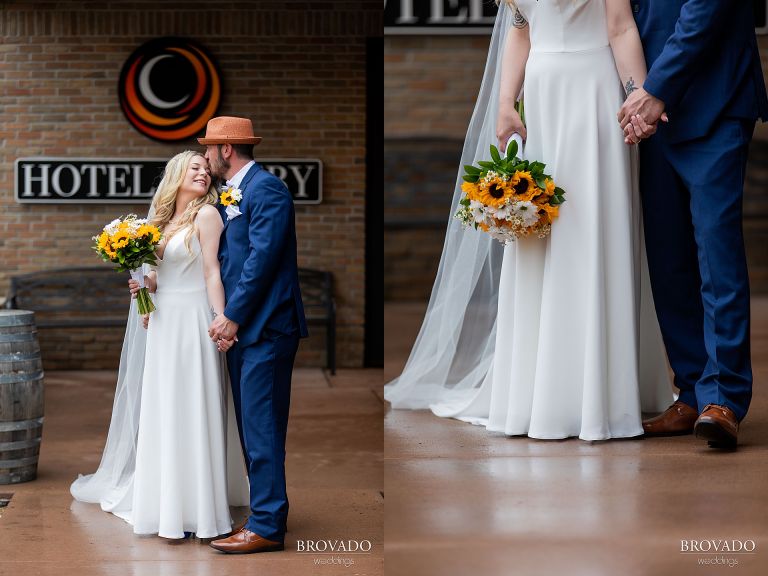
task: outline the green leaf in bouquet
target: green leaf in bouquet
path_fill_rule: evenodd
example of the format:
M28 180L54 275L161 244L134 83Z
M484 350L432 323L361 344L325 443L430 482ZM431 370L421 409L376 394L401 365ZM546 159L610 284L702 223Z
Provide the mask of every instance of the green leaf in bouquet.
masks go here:
M516 141L511 138L507 146L507 159L511 161L516 157L518 150L518 145Z
M467 207L470 205L470 200L467 198L463 198L460 202L461 205Z
M501 162L501 158L498 150L496 146L492 144L490 146L490 153L495 163L500 164Z
M472 165L464 165L465 172L468 174L480 174L481 170L481 169Z
M540 172L544 170L545 164L542 163L537 161L534 161L530 166L530 170L533 172Z
M536 176L534 179L536 183L539 188L544 189L546 188L546 179L540 176Z
M472 183L476 183L479 179L479 175L465 175L462 177L464 181Z
M478 164L482 167L488 169L493 169L497 166L494 162L486 161L478 161Z

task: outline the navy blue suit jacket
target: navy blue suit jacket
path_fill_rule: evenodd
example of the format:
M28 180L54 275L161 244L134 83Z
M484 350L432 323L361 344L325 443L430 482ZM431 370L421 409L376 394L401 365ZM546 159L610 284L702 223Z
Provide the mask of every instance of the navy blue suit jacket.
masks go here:
M219 255L221 274L227 301L223 315L239 324L238 337L241 346L246 346L259 340L265 328L284 334L296 333L303 338L308 334L298 280L294 206L291 195L282 181L256 163L246 174L240 185L243 196L238 206L241 214L228 221L224 206L218 205L225 225L220 242Z
M705 136L720 117L768 120L768 101L754 29L753 2L740 0L631 0L644 49L649 72L643 87L648 92L664 101L670 120L665 130L669 142L678 142Z

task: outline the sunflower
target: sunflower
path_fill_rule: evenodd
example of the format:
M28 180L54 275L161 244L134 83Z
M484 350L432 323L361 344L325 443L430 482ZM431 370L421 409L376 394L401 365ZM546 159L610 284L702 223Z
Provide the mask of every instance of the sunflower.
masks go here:
M554 182L551 178L547 178L546 181L546 187L544 191L546 195L550 197L554 196L555 192L556 186Z
M539 206L538 214L544 218L548 223L552 223L554 219L558 218L559 211L559 207L547 203Z
M234 200L233 201L232 195L230 190L227 190L220 195L220 201L223 206L228 206L232 204Z
M117 257L117 252L114 250L113 250L109 245L105 246L104 251L107 255L109 258L114 259Z
M146 236L149 236L153 234L153 226L147 225L146 224L140 226L137 231L136 234L137 237L142 238Z
M508 199L514 195L514 189L510 187L508 182L498 177L494 177L481 186L478 192L478 200L487 206L498 208L506 204Z
M517 179L517 183L513 185L514 193L516 196L515 200L524 201L531 201L535 195L536 196L539 190L530 172L525 172L517 171L515 175Z
M467 182L466 181L462 183L461 189L469 200L478 200L480 193L480 188L477 183Z
M98 248L102 250L105 250L109 245L109 236L107 232L103 231L98 238L97 243Z
M111 245L114 250L127 246L131 238L130 233L126 230L119 229L111 238Z

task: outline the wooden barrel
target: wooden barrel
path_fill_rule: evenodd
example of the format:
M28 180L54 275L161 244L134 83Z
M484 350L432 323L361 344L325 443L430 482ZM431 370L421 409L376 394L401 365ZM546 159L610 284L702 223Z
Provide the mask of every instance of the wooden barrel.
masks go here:
M33 312L22 310L0 310L0 484L11 484L33 480L36 476L43 421L44 394L42 362Z

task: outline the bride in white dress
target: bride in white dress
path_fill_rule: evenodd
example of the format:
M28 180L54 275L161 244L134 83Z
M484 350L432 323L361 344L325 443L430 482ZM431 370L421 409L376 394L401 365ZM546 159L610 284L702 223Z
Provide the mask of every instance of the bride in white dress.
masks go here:
M99 470L93 475L78 478L70 488L75 499L96 503L132 524L135 534L154 534L175 540L193 532L198 538L211 538L231 532L232 522L229 506L248 506L248 485L222 353L232 342L212 343L207 332L214 313L224 310L224 292L219 273L218 244L223 224L216 206L217 197L204 156L188 150L170 159L153 201L151 222L163 231L163 240L158 247L158 266L145 277L157 308L145 321L146 342L132 325L141 321L132 304L109 435Z
M543 161L559 186L566 190L566 201L548 239L528 238L498 250L481 232L456 233L457 224L450 224L440 268L422 330L402 375L385 388L385 395L395 408L431 408L435 414L469 421L506 434L548 439L572 437L594 440L642 435L641 410L662 410L673 400L664 351L652 302L643 245L634 151L626 146L615 117L625 97L623 87L642 86L646 72L642 49L628 0L519 0L500 5L483 83L460 164L469 164L488 156L488 146L498 139L502 149L514 131L527 135L523 157ZM513 107L522 87L525 110L525 128Z

